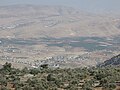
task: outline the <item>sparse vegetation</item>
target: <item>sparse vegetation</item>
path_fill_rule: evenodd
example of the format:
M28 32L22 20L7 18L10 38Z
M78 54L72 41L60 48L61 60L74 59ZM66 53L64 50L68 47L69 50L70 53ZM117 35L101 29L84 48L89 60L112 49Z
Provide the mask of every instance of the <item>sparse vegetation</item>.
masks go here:
M1 90L14 90L12 89L19 90L57 90L61 89L66 90L93 90L97 87L100 87L104 90L114 90L120 83L120 67L111 67L93 68L85 68L63 69L59 68L53 69L49 68L43 68L43 66L47 67L45 66L47 65L42 65L42 69L41 67L36 69L31 69L25 68L22 70L17 69L13 68L11 68L11 63L5 63L0 71L0 82Z

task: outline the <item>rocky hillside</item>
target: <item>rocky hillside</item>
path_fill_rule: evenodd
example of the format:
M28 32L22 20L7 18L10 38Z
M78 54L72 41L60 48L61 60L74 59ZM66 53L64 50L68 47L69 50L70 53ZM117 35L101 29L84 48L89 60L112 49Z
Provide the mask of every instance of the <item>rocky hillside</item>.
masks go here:
M120 66L120 54L116 56L115 56L110 59L105 61L104 63L100 64L100 66L110 66L108 65Z

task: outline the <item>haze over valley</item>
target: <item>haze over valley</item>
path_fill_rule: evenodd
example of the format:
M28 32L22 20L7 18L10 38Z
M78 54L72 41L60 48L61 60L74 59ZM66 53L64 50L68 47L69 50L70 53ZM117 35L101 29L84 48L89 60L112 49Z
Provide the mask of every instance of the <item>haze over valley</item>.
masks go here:
M0 6L0 64L2 64L6 62L10 62L11 63L16 67L26 67L24 66L31 67L31 66L38 67L42 64L49 64L50 67L60 67L64 68L68 67L72 68L77 67L86 67L95 66L100 63L104 62L106 60L111 58L111 57L120 53L120 18L117 16L95 14L82 11L70 7L60 6L56 6L40 5L9 5L7 6Z
M0 0L0 90L120 90L120 0Z

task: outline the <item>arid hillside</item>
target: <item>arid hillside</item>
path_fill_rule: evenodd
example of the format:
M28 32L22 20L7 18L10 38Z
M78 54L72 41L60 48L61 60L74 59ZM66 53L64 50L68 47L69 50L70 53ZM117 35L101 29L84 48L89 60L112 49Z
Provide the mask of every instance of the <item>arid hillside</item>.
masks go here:
M101 37L105 37L109 36L118 35L120 34L120 20L117 18L110 17L108 16L96 15L85 12L79 11L81 10L76 10L72 8L59 6L54 7L50 6L41 6L23 5L16 5L12 6L1 6L0 9L0 37L3 38L9 37L10 38L31 38L50 37L58 37L56 38L65 37L75 37L79 36L86 37L90 36L90 37L94 36Z
M50 64L50 66L55 67L69 67L94 66L108 59L112 56L116 55L120 53L120 20L118 16L106 15L101 15L93 14L74 9L75 8L60 6L43 6L23 5L14 5L10 6L1 6L0 9L0 64L4 64L6 61L12 63L16 68L16 66L20 66L20 68L26 66L35 66L39 67L42 64Z

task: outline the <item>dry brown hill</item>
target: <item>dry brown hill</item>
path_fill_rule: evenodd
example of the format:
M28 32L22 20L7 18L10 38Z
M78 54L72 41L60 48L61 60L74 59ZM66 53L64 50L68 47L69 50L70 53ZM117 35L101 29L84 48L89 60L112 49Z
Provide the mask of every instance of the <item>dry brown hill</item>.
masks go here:
M95 15L77 10L67 7L57 6L51 7L53 6L42 6L24 5L14 5L12 6L1 6L0 9L0 38L30 38L49 37L67 37L82 36L86 37L91 36L89 37L95 36L104 37L118 35L120 34L120 20L116 18L106 17L108 16Z

